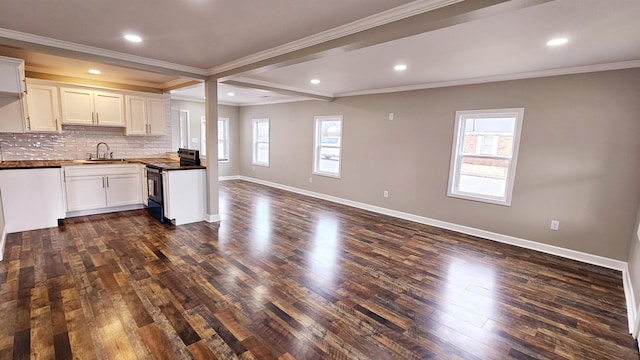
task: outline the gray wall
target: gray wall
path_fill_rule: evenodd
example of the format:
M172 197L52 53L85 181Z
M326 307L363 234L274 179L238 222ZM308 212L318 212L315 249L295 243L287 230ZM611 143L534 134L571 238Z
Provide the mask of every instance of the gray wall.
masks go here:
M233 176L239 174L239 155L238 132L239 124L238 126L239 112L238 107L226 105L218 105L218 116L229 118L229 162L219 162L219 176ZM205 116L205 104L201 102L186 101L171 99L171 105L172 109L185 110L189 110L190 126L190 138L200 139L200 126L201 116ZM174 123L172 127L174 132L173 136L178 138L179 145L179 121L175 123L177 119L173 119ZM194 143L190 140L190 144L189 148L200 150L200 142Z
M341 98L331 102L312 101L240 108L241 175L247 176L395 210L620 260L626 261L640 199L640 136L640 69L614 71L354 97ZM511 207L507 207L446 197L455 110L524 107L525 111L516 178ZM342 178L337 179L312 175L313 116L344 114L342 166ZM271 121L270 167L251 166L251 118L269 117ZM548 230L551 219L560 219L560 231ZM388 121L389 112L395 113L395 120ZM389 190L389 198L382 198L383 190Z

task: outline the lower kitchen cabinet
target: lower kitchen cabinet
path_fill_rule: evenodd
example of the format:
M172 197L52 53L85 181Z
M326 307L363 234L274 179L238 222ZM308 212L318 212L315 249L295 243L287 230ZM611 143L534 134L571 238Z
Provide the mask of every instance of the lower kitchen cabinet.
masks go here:
M67 212L118 209L125 206L135 205L142 208L142 190L139 166L135 165L94 165L90 166L73 166L65 168L65 184Z
M61 168L34 168L32 169L6 169L0 170L0 188L6 228L6 233L18 232L58 226L58 219L65 219L65 211L62 188Z
M165 217L169 219L174 225L178 225L196 222L204 220L206 209L206 173L204 169L193 169L189 170L183 170L167 171L163 172L164 204Z

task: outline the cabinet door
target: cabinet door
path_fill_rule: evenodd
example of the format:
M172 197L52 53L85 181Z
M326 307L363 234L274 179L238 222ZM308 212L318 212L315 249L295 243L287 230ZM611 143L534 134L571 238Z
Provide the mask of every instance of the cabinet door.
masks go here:
M94 100L96 116L96 125L107 126L116 126L123 127L125 126L124 105L124 98L122 94L94 91Z
M31 84L27 84L27 95L28 131L37 132L61 132L61 127L59 122L58 89L54 86Z
M107 206L105 193L106 183L106 178L103 176L77 176L71 177L67 176L65 184L67 203L67 211L73 211L103 208Z
M148 123L149 129L148 133L151 135L166 135L166 122L165 103L165 99L148 98Z
M138 173L133 174L129 174L109 175L105 177L106 181L107 205L108 207L140 204L141 194L140 178Z
M62 123L67 124L90 125L94 124L94 116L93 93L92 91L83 89L67 88L60 88L61 103L62 109Z
M148 129L146 121L147 115L146 98L138 96L125 96L126 106L126 118L127 122L126 133L128 135L145 135L148 133Z
M18 98L22 95L23 89L22 85L24 78L24 61L21 59L12 58L0 56L0 95L4 95Z
M25 133L25 118L23 100L18 98L11 97L7 97L0 95L0 133Z

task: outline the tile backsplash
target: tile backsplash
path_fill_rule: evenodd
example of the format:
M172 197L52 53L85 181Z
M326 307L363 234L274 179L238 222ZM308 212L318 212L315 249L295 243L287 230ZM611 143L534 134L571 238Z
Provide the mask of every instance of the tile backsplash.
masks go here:
M81 159L86 158L88 153L96 154L96 145L100 142L106 142L113 153L113 158L127 158L156 157L163 156L168 152L177 151L172 148L170 122L167 121L167 135L159 136L124 136L124 128L118 128L63 125L63 133L0 133L0 160L4 161L19 160L48 160Z

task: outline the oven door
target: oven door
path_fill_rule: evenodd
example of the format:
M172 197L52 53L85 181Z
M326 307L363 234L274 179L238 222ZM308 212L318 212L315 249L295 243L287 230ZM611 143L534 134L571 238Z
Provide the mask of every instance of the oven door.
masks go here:
M163 198L163 194L162 177L161 170L147 166L148 197L148 200L154 201L155 203L162 204L164 203Z

